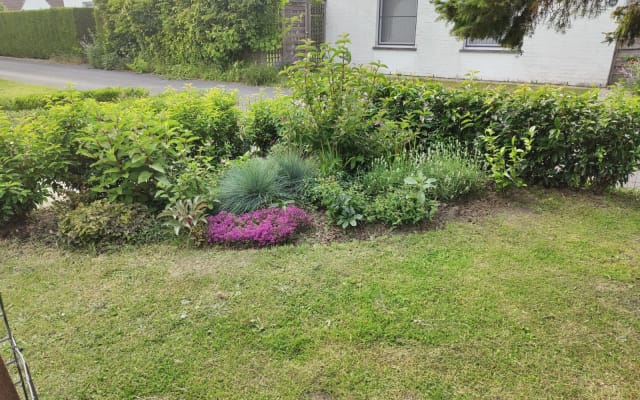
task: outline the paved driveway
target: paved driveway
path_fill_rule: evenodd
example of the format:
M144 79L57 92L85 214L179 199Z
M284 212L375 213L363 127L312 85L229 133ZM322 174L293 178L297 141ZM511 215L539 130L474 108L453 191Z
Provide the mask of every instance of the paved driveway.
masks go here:
M124 71L107 71L94 69L87 65L56 64L48 61L0 57L0 79L12 80L19 82L62 88L72 85L79 90L84 90L108 87L139 87L148 89L152 94L157 94L169 87L179 89L185 85L190 84L197 88L204 89L216 87L221 88L237 90L242 100L261 93L266 97L272 97L278 93L277 88L267 87L257 87L240 84L223 82L194 80L170 80L151 74L140 74Z

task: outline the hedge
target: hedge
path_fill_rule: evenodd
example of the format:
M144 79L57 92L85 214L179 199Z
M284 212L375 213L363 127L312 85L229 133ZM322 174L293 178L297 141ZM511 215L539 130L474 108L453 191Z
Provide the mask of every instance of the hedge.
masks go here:
M83 52L81 42L89 40L90 32L95 31L95 21L92 8L50 8L52 9L0 13L0 38L12 38L8 40L0 40L0 55L5 56L46 59L55 56L82 56Z

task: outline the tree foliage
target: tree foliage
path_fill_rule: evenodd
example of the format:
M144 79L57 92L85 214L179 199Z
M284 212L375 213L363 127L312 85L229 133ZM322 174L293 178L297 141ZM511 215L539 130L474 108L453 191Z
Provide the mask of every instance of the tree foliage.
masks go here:
M581 17L593 18L613 10L608 4L610 0L497 0L493 1L479 0L432 0L441 18L452 23L451 33L460 38L482 39L489 38L496 39L504 46L518 49L522 47L524 37L532 34L538 25L544 23L562 32L569 28L574 18ZM606 33L606 40L610 42L618 41L631 44L640 36L640 1L636 0L627 1L619 0L613 11L613 16L617 23L616 31Z

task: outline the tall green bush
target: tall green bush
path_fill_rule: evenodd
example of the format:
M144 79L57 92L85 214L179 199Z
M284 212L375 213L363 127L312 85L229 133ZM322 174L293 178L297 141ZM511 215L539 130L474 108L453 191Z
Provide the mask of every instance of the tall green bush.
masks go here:
M96 41L98 57L97 63L126 65L138 59L167 65L195 65L225 67L245 57L248 52L276 50L280 45L283 34L281 13L286 0L196 0L185 2L174 0L95 0L98 29Z
M16 57L41 58L45 59L56 56L83 56L82 42L89 40L90 32L95 31L96 27L92 9L88 8L77 9L69 8L50 8L52 9L0 13L0 39L0 55Z

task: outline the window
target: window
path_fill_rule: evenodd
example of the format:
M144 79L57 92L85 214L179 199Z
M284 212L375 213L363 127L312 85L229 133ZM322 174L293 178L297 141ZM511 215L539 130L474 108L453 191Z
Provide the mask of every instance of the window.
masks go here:
M416 28L417 18L417 6L418 0L380 0L379 7L378 45L390 45L411 46L415 45Z
M497 40L490 38L484 39L466 39L464 44L464 48L469 49L502 49L502 47Z

